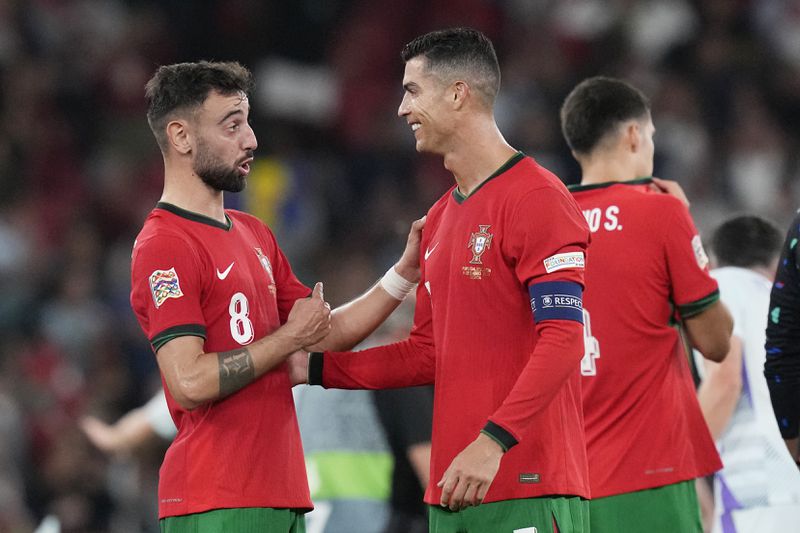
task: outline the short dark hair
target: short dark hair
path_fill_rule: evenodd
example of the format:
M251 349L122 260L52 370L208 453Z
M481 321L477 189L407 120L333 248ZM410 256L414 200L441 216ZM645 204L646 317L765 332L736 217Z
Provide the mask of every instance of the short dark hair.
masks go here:
M427 61L426 70L434 72L448 83L461 76L483 95L487 105L492 106L500 88L500 69L495 50L489 38L478 30L464 27L458 27L434 31L420 36L405 45L401 52L401 58L405 62L422 55Z
M734 266L748 268L760 266L767 267L780 255L783 238L781 232L774 224L767 220L756 216L743 215L735 217L722 223L713 234L711 244L711 249L717 261L718 266Z
M643 93L631 85L621 80L602 76L585 79L575 87L566 98L560 111L562 133L571 150L578 154L590 154L607 134L615 129L620 123L633 119L640 119L650 115L650 102Z
M249 96L253 91L255 84L251 72L237 62L217 62L201 61L192 63L182 63L160 66L145 87L145 97L148 105L147 118L151 129L162 151L166 151L167 143L165 127L168 121L174 117L176 113L193 112L203 104L212 90L226 96L241 92Z

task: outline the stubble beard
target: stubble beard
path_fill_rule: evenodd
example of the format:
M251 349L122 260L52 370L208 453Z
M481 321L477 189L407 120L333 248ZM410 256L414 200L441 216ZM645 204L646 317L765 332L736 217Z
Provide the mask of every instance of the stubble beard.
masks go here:
M215 190L235 193L240 192L246 187L246 175L242 175L239 170L238 166L228 166L213 155L201 139L198 143L196 158L193 163L193 172L198 175L204 183ZM247 157L252 157L252 152L248 152Z

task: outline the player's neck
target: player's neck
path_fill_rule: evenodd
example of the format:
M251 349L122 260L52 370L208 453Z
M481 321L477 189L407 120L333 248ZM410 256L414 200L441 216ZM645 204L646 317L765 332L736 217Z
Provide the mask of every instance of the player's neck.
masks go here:
M506 142L494 123L492 123L492 127L484 129L480 134L466 137L456 144L452 150L444 154L444 165L454 176L460 194L468 197L473 191L518 152Z
M191 212L203 215L218 221L225 223L223 193L208 186L189 168L178 168L166 164L164 186L160 202L166 202Z
M635 170L628 164L615 159L611 159L593 158L595 159L581 161L582 174L581 181L581 185L589 185L616 182L624 182L633 180L640 177Z

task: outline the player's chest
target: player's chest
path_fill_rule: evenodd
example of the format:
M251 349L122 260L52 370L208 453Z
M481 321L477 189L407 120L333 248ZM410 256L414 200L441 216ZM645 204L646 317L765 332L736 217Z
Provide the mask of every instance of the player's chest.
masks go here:
M205 282L202 296L209 323L220 323L224 326L231 326L235 340L241 344L245 344L252 340L252 336L264 327L278 321L275 278L273 271L273 250L265 244L255 239L231 239L227 242L219 242L212 246L207 247L207 261L205 267Z
M477 288L489 284L505 271L506 261L503 252L504 228L503 217L499 213L486 209L473 209L469 210L456 208L446 211L434 224L425 241L422 258L425 277L428 282L440 285L465 285L472 288Z

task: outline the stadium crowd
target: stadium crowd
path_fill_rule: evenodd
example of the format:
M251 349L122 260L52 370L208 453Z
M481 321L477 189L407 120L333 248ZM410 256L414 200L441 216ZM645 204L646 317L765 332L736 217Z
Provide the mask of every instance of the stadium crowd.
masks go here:
M130 253L135 235L160 194L162 159L146 123L143 86L158 64L201 59L236 59L258 76L252 117L260 142L247 190L227 197L230 205L258 215L272 227L302 282L325 281L326 298L334 306L348 300L391 265L409 227L450 184L452 179L436 157L416 155L407 125L395 115L402 93L399 47L415 35L436 28L466 24L481 29L495 41L503 70L503 87L497 105L497 121L510 140L570 184L579 180L579 170L560 134L558 110L568 91L584 76L603 74L629 79L651 97L657 132L655 175L679 181L692 201L692 215L705 232L738 210L766 216L785 229L800 199L800 7L784 0L538 0L335 1L179 0L0 0L0 393L0 532L32 531L48 516L56 516L63 532L156 531L155 483L164 448L155 445L128 457L106 457L91 445L77 425L86 413L111 421L148 400L160 385L155 359L130 309Z

